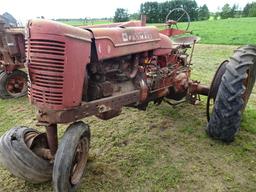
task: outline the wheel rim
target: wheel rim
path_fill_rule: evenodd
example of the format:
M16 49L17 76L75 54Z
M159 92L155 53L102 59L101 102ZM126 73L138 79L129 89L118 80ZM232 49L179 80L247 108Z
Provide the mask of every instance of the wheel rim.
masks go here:
M247 75L248 75L246 79L244 81L245 91L243 95L244 105L243 110L244 110L248 101L253 88L255 82L255 78L256 74L254 72L256 69L256 67L254 66L255 69L248 69L247 71Z
M26 88L26 79L24 77L20 76L14 76L10 78L9 78L6 84L6 90L10 95L14 96L19 94L23 92Z
M30 148L35 138L35 137L39 135L39 133L31 131L31 132L26 133L24 136L24 141L26 144L28 148Z
M227 60L223 61L217 70L213 78L210 88L207 100L207 104L206 109L207 118L208 122L209 122L212 110L213 110L218 89L221 83L216 81L221 80L220 77L222 77L225 71L222 71L225 66L226 66L229 61Z
M76 153L75 151L74 159L72 163L71 174L70 181L72 185L77 185L81 179L83 175L83 173L87 163L88 153L88 141L86 137L82 137L84 138L81 138L76 148Z

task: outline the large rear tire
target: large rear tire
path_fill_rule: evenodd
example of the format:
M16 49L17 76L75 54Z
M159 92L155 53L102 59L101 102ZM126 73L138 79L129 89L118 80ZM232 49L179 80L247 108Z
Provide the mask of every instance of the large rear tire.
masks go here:
M214 105L213 111L206 129L207 134L214 138L227 142L233 141L235 136L238 132L240 128L242 114L245 108L255 83L256 75L256 46L245 46L237 49L226 66L226 70L222 78L216 98Z
M77 122L70 125L64 135L62 139L56 154L55 157L53 172L53 185L56 192L72 192L76 190L79 185L85 169L87 162L88 154L89 150L90 136L90 131L89 126L81 122Z
M15 98L23 96L27 94L27 88L28 90L27 83L27 74L24 72L20 70L14 70L13 72L8 74L9 73L4 72L0 73L0 98L5 99Z
M11 129L3 135L1 136L0 141L0 162L14 175L20 178L28 181L34 183L38 183L45 182L51 180L52 172L52 164L47 160L42 158L35 154L28 146L28 140L40 134L39 132L34 129L29 128L25 127L17 127Z

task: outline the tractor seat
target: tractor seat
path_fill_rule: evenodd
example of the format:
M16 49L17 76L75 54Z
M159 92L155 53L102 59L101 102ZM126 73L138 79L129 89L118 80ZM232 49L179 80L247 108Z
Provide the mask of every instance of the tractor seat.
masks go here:
M198 42L200 39L201 38L194 35L189 34L185 34L185 35L183 34L181 35L177 35L173 36L170 38L174 46L175 45L191 45Z

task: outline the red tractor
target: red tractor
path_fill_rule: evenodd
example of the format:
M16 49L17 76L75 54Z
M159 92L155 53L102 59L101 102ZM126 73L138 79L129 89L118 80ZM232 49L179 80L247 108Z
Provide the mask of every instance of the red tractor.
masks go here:
M23 127L17 127L10 130L0 138L0 147L1 159L3 163L14 175L35 183L47 181L52 179L55 191L75 191L79 184L86 166L90 144L90 127L79 119L94 115L101 119L107 120L120 114L122 107L133 107L145 111L150 101L159 104L163 101L173 104L169 99L176 100L175 105L185 98L192 103L196 103L198 99L198 94L209 96L208 107L208 113L210 109L210 103L214 100L214 106L211 115L209 112L209 121L206 131L212 137L228 142L232 141L240 126L241 114L245 107L255 82L256 60L256 47L248 46L239 48L231 59L223 63L216 73L211 86L202 85L197 81L190 80L192 54L194 46L198 38L189 34L188 30L178 30L178 21L169 20L167 16L167 28L159 32L157 28L145 26L143 21L138 27L137 24L125 23L118 25L101 26L92 28L86 27L78 28L51 21L37 19L29 21L26 29L27 53L27 68L29 76L29 100L37 109L38 125L45 126L47 133L41 133L34 129ZM57 124L71 123L58 145ZM191 57L187 52L188 48L192 48ZM182 10L187 17L189 27L189 15Z
M8 23L8 20L2 16L0 19L0 98L5 99L10 98L14 98L23 96L27 94L27 74L23 71L19 69L24 68L24 63L26 59L25 54L24 28L19 28Z

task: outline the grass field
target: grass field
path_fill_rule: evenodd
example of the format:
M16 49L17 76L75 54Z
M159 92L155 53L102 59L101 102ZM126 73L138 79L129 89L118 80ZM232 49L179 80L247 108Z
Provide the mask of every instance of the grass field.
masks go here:
M201 43L206 44L218 44L233 45L256 44L256 17L254 18L237 18L221 20L213 20L196 22L192 22L190 30L192 30L194 34L199 36L200 38L201 36Z
M84 20L70 20L66 21L60 21L66 24L68 24L74 26L90 25L106 24L112 23L110 22L112 21L104 20L91 20L93 21L88 20L87 22Z
M229 145L208 138L204 131L207 122L205 112L205 98L202 98L202 102L195 106L185 103L173 108L164 103L159 106L150 105L146 112L138 111L134 109L125 108L120 116L108 121L103 121L93 117L83 120L91 125L92 139L89 161L87 171L82 181L79 191L146 191L176 191L181 192L210 191L252 192L256 190L256 94L255 88L243 117L242 128L235 141ZM193 77L205 83L210 83L212 77L220 62L229 57L237 46L213 45L198 45L195 51ZM11 127L19 125L24 125L35 127L35 115L34 110L28 103L26 98L10 100L0 100L0 136ZM52 191L51 183L34 185L14 177L0 165L0 191L9 192ZM60 138L66 126L61 126L59 130Z
M200 43L205 44L214 44L235 45L256 44L256 17L254 18L236 18L221 20L212 20L206 21L192 22L189 30L190 30L197 36L201 37ZM76 26L85 24L82 22L77 22L70 21L65 23ZM111 23L108 21L101 21L103 20L94 22L94 24L104 24ZM185 24L181 24L179 27L184 28ZM152 25L159 26L159 24L149 24ZM163 27L158 27L161 28Z

